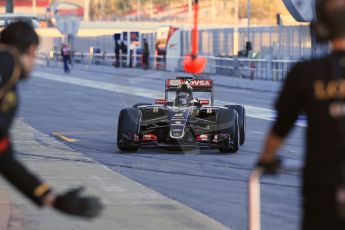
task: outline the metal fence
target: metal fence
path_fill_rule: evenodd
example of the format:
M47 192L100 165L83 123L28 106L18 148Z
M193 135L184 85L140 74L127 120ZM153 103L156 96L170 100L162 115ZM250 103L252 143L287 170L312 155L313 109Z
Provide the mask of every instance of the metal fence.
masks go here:
M294 64L299 60L303 59L307 59L311 57L311 41L309 33L309 27L305 26L275 26L273 27L268 27L242 28L237 30L229 28L225 29L203 29L199 31L200 38L199 45L199 53L208 59L208 63L206 67L205 73L221 75L238 78L243 78L276 81L281 81ZM114 65L115 61L113 36L101 36L97 37L76 37L73 42L74 58L75 62L83 64L108 65ZM146 33L141 35L148 40L150 51L150 67L156 69L170 71L182 71L182 64L183 56L190 52L190 41L191 35L190 31L182 31L181 40L182 57L172 57L154 56L155 52L156 33ZM52 60L58 60L60 55L61 39L53 38L42 38L41 41L42 46L40 52L44 52L43 58L49 63L53 63ZM121 55L121 58L118 67L141 67L141 55L133 54ZM239 58L234 55L236 50L244 49L247 40L252 42L253 53L257 53L256 58ZM95 47L100 48L100 53L92 54L89 51L90 47Z
M235 78L239 78L251 80L281 81L284 80L287 73L298 60L282 60L260 59L228 58L222 58L210 56L207 56L207 64L204 73L206 74L219 75ZM89 65L96 65L115 66L115 55L111 53L99 53L91 55L90 53L77 52L74 53L72 58L74 63ZM183 63L183 57L170 57L166 58L163 56L151 56L149 59L149 68L157 70L176 72L183 72L182 61ZM127 55L121 55L118 66L124 68L142 68L141 59L142 58L140 54L133 54L130 61ZM49 54L45 53L39 53L38 56L41 61L40 63L49 66L56 66L58 62L62 62L60 52L50 52Z
M277 26L273 27L263 27L251 28L248 30L245 28L239 28L239 47L243 49L245 46L246 41L252 41L253 51L260 53L260 57L271 56L272 58L283 59L303 59L311 57L311 49L310 28L307 26Z
M203 29L199 31L199 53L205 56L226 57L237 56L236 51L245 49L245 44L248 40L252 42L253 51L259 59L269 57L273 59L306 59L311 57L311 41L308 26L272 26L270 27L253 27L248 30L245 28L239 28L236 32L233 28L215 29ZM115 44L112 36L99 36L97 37L76 37L73 42L73 49L77 52L88 52L90 47L98 47L104 52L109 53L113 53ZM61 39L43 38L40 50L46 52L53 49L58 50L61 46ZM184 55L190 52L190 43L191 31L182 31L181 41L182 53ZM145 33L142 36L148 40L151 55L155 53L156 33ZM238 44L234 43L238 40Z
M205 29L199 31L199 51L200 55L209 56L234 56L234 29ZM183 55L190 53L191 47L191 31L182 31L182 51Z

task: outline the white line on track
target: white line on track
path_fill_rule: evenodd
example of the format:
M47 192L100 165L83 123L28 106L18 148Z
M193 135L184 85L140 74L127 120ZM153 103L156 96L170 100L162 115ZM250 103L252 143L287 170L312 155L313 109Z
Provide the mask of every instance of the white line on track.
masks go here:
M149 98L151 99L160 98L164 97L164 91L154 90L128 86L96 81L91 80L72 77L67 77L62 75L54 74L43 72L35 71L32 75L38 78L60 82L81 86L97 89L120 93L130 95ZM275 111L270 109L264 108L248 105L242 105L246 108L247 116L253 118L271 121L275 121ZM220 100L216 100L215 103L218 105L233 104L237 104L233 102ZM302 127L306 127L306 122L303 120L298 120L295 125Z

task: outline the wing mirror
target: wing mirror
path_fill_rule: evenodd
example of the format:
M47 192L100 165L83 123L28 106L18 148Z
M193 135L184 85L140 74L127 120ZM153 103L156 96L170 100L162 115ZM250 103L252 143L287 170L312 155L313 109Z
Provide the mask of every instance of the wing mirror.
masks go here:
M155 104L160 105L165 105L166 104L166 100L164 99L155 99Z
M209 100L199 100L199 103L202 105L209 105Z

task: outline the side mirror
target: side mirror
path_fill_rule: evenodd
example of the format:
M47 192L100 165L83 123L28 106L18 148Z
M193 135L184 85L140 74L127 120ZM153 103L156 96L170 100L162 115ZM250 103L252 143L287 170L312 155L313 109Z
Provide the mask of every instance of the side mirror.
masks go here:
M209 100L199 100L199 103L202 105L209 105Z
M166 100L164 99L155 99L155 104L160 105L165 105L166 104Z

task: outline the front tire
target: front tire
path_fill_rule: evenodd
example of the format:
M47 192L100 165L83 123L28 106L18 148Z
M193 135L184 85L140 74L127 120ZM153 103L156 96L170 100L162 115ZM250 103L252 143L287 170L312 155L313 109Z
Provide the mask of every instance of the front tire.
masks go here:
M117 145L118 149L125 152L132 151L137 151L139 146L139 137L140 125L141 115L142 115L140 110L133 108L128 108L121 110L118 121L117 138Z
M246 111L244 107L245 106L237 105L226 105L225 107L232 109L236 111L237 111L238 115L238 123L240 134L240 145L242 145L245 143L246 135Z
M239 151L240 143L240 137L238 121L238 115L236 111L234 110L221 110L218 112L217 119L217 130L218 140L220 144L219 151L222 153L235 153Z

